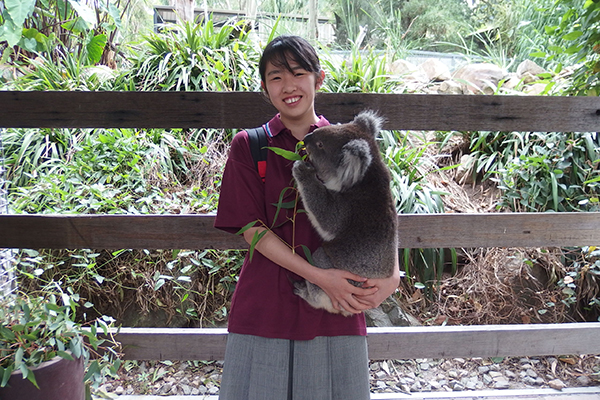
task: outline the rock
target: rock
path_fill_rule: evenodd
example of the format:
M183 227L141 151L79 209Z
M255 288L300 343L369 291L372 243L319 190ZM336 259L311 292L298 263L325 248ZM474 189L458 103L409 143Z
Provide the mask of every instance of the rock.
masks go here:
M391 64L390 69L390 74L400 77L405 81L411 81L422 84L425 84L429 82L429 79L426 73L421 69L412 63L408 61L404 60L396 60Z
M490 377L495 380L499 378L503 378L504 377L502 373L497 371L490 371L489 374Z
M576 378L577 383L581 385L582 386L589 386L591 383L591 379L587 376L583 375Z
M537 378L538 376L537 372L532 369L527 369L526 372L527 375L533 378Z
M463 92L462 85L459 83L453 80L446 80L439 85L438 92L440 94L464 94Z
M493 386L496 389L508 389L510 386L509 382L506 380L498 380L500 381L496 381Z
M454 179L457 183L462 184L472 184L474 181L473 173L476 160L471 154L463 154L461 157L459 166L457 167L456 172Z
M382 327L392 327L393 325L390 319L386 313L384 313L380 305L379 307L367 310L364 312L366 317L367 322L367 326Z
M545 69L541 67L534 62L530 60L525 60L521 62L517 68L517 77L525 83L530 83L540 79L539 74L549 73Z
M447 65L437 59L431 58L425 61L420 65L420 69L426 74L429 81L446 81L451 79L451 74L450 70Z
M523 88L523 92L530 95L539 95L543 94L546 90L547 88L547 84L543 83L534 83L536 84L531 84L526 86Z
M397 326L419 326L420 324L418 320L403 310L397 300L390 296L377 308L365 311L368 326L386 327Z
M521 84L522 84L521 80L517 75L516 73L509 73L508 75L503 78L504 79L504 83L502 84L502 88L505 89L510 90L514 90Z
M478 63L474 64L469 64L460 68L454 73L452 78L456 81L460 82L465 93L468 91L475 94L492 94L496 92L499 82L506 76L506 72L501 68L493 64L487 63Z
M391 75L402 76L412 73L418 70L418 67L414 64L406 60L398 59L391 64L389 68L389 72Z
M566 384L562 381L559 379L556 379L549 381L548 384L550 387L557 390L561 390L566 387Z

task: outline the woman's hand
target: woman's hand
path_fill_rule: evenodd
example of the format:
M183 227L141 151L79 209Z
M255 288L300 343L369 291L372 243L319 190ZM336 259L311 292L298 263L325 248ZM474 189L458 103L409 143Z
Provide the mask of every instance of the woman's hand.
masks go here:
M337 269L322 269L316 268L314 276L311 282L319 286L328 295L332 302L334 308L356 314L373 307L367 302L361 301L358 298L373 296L381 289L375 286L371 287L357 287L348 282L348 279L360 282L367 282L367 279L346 271Z
M378 279L372 278L364 281L363 286L368 288L373 287L379 289L373 293L366 293L355 295L355 297L362 307L366 307L366 309L376 308L377 307L392 294L396 291L400 282L400 275L398 262L396 264L393 275L391 277Z

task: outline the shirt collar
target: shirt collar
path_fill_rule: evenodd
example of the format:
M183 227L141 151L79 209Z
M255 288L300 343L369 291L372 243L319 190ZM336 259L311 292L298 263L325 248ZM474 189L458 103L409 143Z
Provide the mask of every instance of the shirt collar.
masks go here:
M280 118L280 114L277 114L265 125L267 132L270 137L276 136L282 132L287 129L283 123ZM329 121L321 115L318 116L319 119L316 124L311 125L308 132L311 132L318 128L325 126L330 125Z

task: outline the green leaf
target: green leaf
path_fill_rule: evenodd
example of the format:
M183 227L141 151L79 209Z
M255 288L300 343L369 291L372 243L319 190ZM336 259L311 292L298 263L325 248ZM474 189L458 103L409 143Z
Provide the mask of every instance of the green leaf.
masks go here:
M14 24L20 30L26 19L33 11L35 6L36 0L5 0L4 5Z
M272 203L272 205L283 209L292 209L296 207L297 203L295 200L292 201L284 203Z
M544 52L539 51L537 52L533 52L529 54L532 57L542 58L546 57L546 53Z
M250 254L249 259L252 260L254 252L256 245L268 231L268 230L264 229L266 230L257 230L254 234L249 250Z
M6 386L11 375L14 370L14 365L9 365L6 369L2 368L2 380L0 384L0 387L4 387Z
M24 353L24 351L22 347L19 347L15 353L15 366L19 366L21 365Z
M303 245L301 245L307 260L310 264L314 265L314 260L313 262L312 254L310 250L307 246Z
M73 356L68 352L62 351L57 351L57 355L65 359L72 361L74 360Z
M90 39L86 46L89 61L92 65L100 62L105 47L107 42L107 38L105 34L97 35Z
M242 234L248 230L256 225L256 224L260 222L256 220L249 223L240 229L236 234Z
M16 25L8 18L4 20L4 24L0 25L0 42L6 41L11 47L17 45L20 40L22 33L22 27Z
M79 17L80 17L88 24L93 27L96 23L96 15L95 11L84 3L77 0L67 0L70 4L77 13Z
M572 41L577 39L583 35L583 32L579 31L573 31L563 36L562 39L568 41Z
M286 159L294 161L301 160L302 160L302 156L294 152L293 152L283 149L275 147L268 147L266 148L272 151L278 155L283 157Z

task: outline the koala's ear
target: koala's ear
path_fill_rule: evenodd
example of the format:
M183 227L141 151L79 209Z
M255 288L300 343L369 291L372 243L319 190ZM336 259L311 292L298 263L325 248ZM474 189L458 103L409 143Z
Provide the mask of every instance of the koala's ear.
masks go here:
M357 125L363 130L370 133L375 137L379 134L385 120L384 118L378 115L375 111L369 110L364 110L357 115L352 122Z
M366 140L356 139L345 144L342 149L343 155L341 164L338 171L338 176L342 189L346 189L351 187L362 179L372 161L372 157L369 145Z

